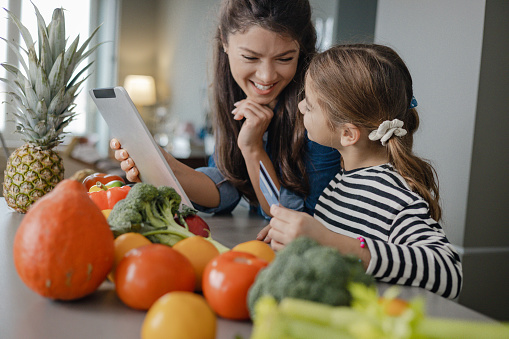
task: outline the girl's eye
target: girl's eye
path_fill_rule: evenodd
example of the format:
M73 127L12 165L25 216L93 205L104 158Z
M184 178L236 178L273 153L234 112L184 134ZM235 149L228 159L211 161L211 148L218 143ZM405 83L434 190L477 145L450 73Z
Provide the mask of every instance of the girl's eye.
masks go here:
M288 62L293 60L293 57L288 57L290 58L285 58L279 59L279 61L284 62Z

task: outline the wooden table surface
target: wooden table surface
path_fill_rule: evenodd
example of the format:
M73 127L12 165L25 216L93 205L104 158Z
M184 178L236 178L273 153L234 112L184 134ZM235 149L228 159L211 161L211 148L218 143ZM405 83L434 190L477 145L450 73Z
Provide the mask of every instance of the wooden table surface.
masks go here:
M24 215L13 211L7 207L4 199L0 197L0 338L13 339L50 338L54 339L67 338L106 338L111 339L120 338L124 339L140 337L140 329L146 313L128 308L117 297L112 283L106 282L101 285L98 291L89 296L79 300L70 302L58 302L43 298L27 288L17 275L12 258L12 245L15 233ZM203 216L211 228L213 237L228 247L232 247L241 242L254 239L259 230L268 223L263 218L249 214L246 208L239 207L229 216ZM427 314L434 316L486 321L491 321L491 319L459 304L418 288L402 287L402 298L410 298L417 295L422 295L426 298ZM231 321L218 318L217 338L233 339L237 336L246 339L250 336L252 324L248 321ZM387 285L379 284L381 290L385 289Z

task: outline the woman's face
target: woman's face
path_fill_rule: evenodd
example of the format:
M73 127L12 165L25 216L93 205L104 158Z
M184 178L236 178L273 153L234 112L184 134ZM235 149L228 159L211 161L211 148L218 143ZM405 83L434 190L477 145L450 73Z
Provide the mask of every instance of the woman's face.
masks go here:
M334 141L338 138L335 132L331 129L331 125L326 116L326 112L323 111L318 104L315 92L311 86L309 86L309 80L306 78L305 87L305 99L298 104L299 111L304 115L303 122L308 134L309 139L322 145L332 147L337 149L340 146Z
M230 68L234 79L244 92L248 98L260 104L274 107L278 96L293 78L296 72L299 55L299 44L290 38L281 36L271 31L262 28L255 25L243 33L229 34L228 43L224 45L225 51L228 55Z

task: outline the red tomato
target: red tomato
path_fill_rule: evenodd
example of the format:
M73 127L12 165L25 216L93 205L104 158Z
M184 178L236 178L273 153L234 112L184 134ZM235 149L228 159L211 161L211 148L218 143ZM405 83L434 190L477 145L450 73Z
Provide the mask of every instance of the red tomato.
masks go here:
M193 292L195 285L195 274L191 263L185 256L168 246L160 244L151 244L130 250L119 263L115 272L115 285L117 294L122 301L128 306L135 309L146 310L160 297L168 292L177 291L186 291Z
M221 254L208 263L203 274L203 293L207 301L213 310L220 316L224 318L237 320L250 319L247 303L247 294L249 289L253 283L257 274L260 270L268 265L268 262L249 253L232 251L228 251Z
M123 178L117 175L102 173L95 173L86 177L83 181L83 186L84 184L88 192L89 188L94 185L98 182L101 182L102 184L106 184L112 181L118 180L125 184L125 182Z

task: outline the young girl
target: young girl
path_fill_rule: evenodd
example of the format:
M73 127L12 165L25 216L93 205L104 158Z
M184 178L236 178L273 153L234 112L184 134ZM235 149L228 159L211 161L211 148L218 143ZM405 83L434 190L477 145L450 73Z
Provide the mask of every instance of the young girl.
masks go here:
M183 188L197 209L210 213L226 213L234 209L243 196L254 206L260 206L268 215L269 207L259 188L259 161L263 162L273 180L281 189L281 202L291 209L313 213L318 197L337 171L341 156L332 148L322 146L308 139L298 109L306 67L315 52L316 34L311 19L311 8L308 0L250 0L222 0L214 45L214 69L211 93L215 140L215 152L209 161L209 166L195 170L178 161L168 153L163 153ZM136 165L116 139L112 139L111 146L129 181L140 181Z
M299 105L309 138L321 144L335 148L342 154L341 170L323 192L317 204L314 217L273 205L271 209L272 218L268 235L275 249L280 249L298 236L308 236L325 245L333 246L343 253L358 255L365 267L367 273L384 282L421 287L448 298L457 298L462 287L462 268L458 254L447 238L438 222L441 217L438 187L432 166L412 153L413 135L419 123L409 70L397 53L388 47L377 45L348 45L335 47L318 55L313 59L307 72L305 84L305 99Z

